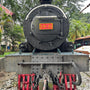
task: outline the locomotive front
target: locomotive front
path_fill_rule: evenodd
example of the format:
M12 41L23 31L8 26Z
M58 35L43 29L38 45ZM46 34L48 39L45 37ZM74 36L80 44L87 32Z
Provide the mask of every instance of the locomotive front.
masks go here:
M65 42L67 36L69 31L69 23L67 18L63 11L58 7L54 5L52 5L50 4L50 0L48 0L49 2L47 3L47 0L46 1L46 2L42 3L42 0L41 1L41 5L35 7L31 10L29 12L26 17L24 21L24 33L27 40L27 43L35 48L42 50L52 50L57 48L61 46L63 42Z
M21 51L32 51L31 47L32 48L35 48L32 53L25 53L15 54L13 60L12 56L9 60L9 58L7 58L5 66L8 72L8 67L10 72L11 71L12 71L11 65L13 65L15 67L13 71L15 71L19 74L18 77L18 90L61 90L76 90L76 86L81 84L82 80L81 77L80 72L84 72L89 70L89 62L88 57L87 55L78 53L70 52L63 53L62 51L67 50L68 51L72 50L71 46L72 44L71 43L66 41L66 38L68 34L69 30L69 23L67 18L63 11L58 7L54 5L51 5L51 1L53 0L40 0L41 4L41 5L35 7L31 10L29 12L26 17L24 21L24 33L27 41L25 45L25 43L20 45L21 47ZM56 49L57 47L59 52L61 49L61 52L57 53L57 52L50 53L50 52L41 53L43 52L38 53L34 53L36 48L42 51L48 51ZM12 63L14 59L17 59L15 61L15 63L11 64ZM9 62L7 61L12 60Z

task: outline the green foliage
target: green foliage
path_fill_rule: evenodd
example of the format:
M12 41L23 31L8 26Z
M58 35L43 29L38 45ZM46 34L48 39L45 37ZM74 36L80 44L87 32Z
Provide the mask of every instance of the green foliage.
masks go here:
M17 53L15 52L5 52L4 55L0 55L0 57L5 57L7 55Z
M13 21L11 16L9 16L3 11L2 10L0 21L0 27L3 27L1 28L0 29L0 43L1 41L1 40L3 28L5 24L5 23L10 24L12 23ZM11 27L6 27L9 29L13 26L11 25ZM8 33L7 30L6 32ZM11 23L10 23L10 22L11 22Z
M4 51L0 50L0 55L3 55L4 53Z
M2 8L0 6L0 14L2 12Z
M86 13L84 14L80 14L80 17L77 18L83 22L90 23L90 13Z
M14 21L19 21L21 24L22 26L23 22L23 21L26 15L31 8L38 4L39 4L38 0L8 0L6 1L5 1L4 5L15 13L16 17L16 20Z
M2 28L1 27L2 27L1 23L2 19L2 8L0 7L0 41L1 43L2 32Z
M22 41L23 38L24 40L24 36L23 29L20 25L14 25L14 31L13 31L11 36L17 41Z
M80 6L79 2L83 2L85 0L53 0L53 4L57 5L58 6L62 9L63 9L63 10L69 18L75 18L78 14L79 16Z
M4 35L10 38L12 42L13 47L12 45L13 49L12 47L13 52L14 50L15 47L14 47L17 43L17 41L21 41L20 42L24 39L23 28L22 27L18 25L14 25L13 23L9 22L6 21L4 25L4 31L5 29Z
M1 43L2 31L0 27L0 43Z
M10 39L11 39L11 42L13 46L13 51L14 49L14 47L17 43L18 40L19 42L23 40L24 38L23 29L20 25L16 25L13 20L11 16L7 15L4 11L1 10L3 9L0 9L1 13L0 14L1 18L0 16L0 26L4 27L1 29L0 27L0 42L1 40L2 32L4 29L4 34L3 32L4 38L5 36L7 40Z
M79 2L83 2L86 0L53 0L52 4L53 4L60 7L66 14L70 19L70 32L68 37L69 41L74 41L76 38L87 35L90 35L90 23L89 25L90 21L90 13L86 14L80 13L80 8L81 4L80 6ZM8 0L4 2L4 5L11 10L16 14L16 20L14 21L19 21L21 24L21 26L24 20L26 15L29 11L31 9L35 6L39 4L39 0ZM10 30L13 31L13 29ZM12 29L12 24L11 27ZM9 26L8 28L10 29ZM9 33L9 30L8 31ZM7 31L6 32L7 34Z
M80 37L90 35L90 24L83 22L79 20L72 19L70 23L72 23L70 25L69 36L68 37L69 41L75 42L74 41L75 39Z
M23 20L24 20L26 15L29 11L31 8L35 7L35 6L40 4L39 1L40 0L8 0L4 2L4 5L11 10L16 14L16 21L19 21L21 24L22 26ZM52 0L52 4L59 6L62 10L63 9L65 13L66 13L69 18L77 18L77 17L79 14L80 8L80 4L77 2L82 2L85 0Z
M90 35L90 24L87 24L86 29L87 27L87 30L85 34L87 35L85 36Z

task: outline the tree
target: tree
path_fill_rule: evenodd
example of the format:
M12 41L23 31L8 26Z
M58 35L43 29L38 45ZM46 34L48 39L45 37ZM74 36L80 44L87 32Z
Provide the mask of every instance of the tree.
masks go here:
M2 29L0 27L0 43L1 41L2 33Z
M12 51L16 50L15 49L15 45L17 44L17 41L22 41L24 39L23 28L21 26L17 25L15 25L10 22L7 23L7 20L4 25L4 30L5 30L4 34L7 38L11 39L12 47Z
M4 10L0 7L0 12L1 10L0 17L1 15L0 20L0 28L1 26L0 30L1 28L0 33L0 39L1 39L4 34L4 30L5 31L3 27L4 27L5 22L8 22L6 23L11 22L13 23L12 17L11 16L6 14ZM3 39L5 40L6 46L6 51L7 49L7 40L9 40L4 37ZM0 41L1 41L2 40L0 40ZM0 46L1 47L1 44ZM0 49L1 51L1 48Z
M16 20L14 21L18 21L22 24L20 25L23 25L23 21L26 15L30 9L39 3L38 0L8 0L4 2L4 5L15 13L16 17Z
M78 37L88 35L86 34L87 32L89 29L87 30L86 26L87 27L90 27L88 26L87 25L87 24L80 22L82 21L84 22L88 22L89 24L90 19L89 21L89 17L90 15L88 14L83 14L81 13L80 15L80 6L82 6L78 3L83 2L86 0L53 0L52 4L53 4L60 7L66 14L70 19L70 25L71 23L70 29L69 40L74 41L76 37L77 38ZM16 21L18 20L21 24L22 25L24 24L22 24L25 18L26 14L28 13L30 9L39 4L39 0L8 0L4 2L4 5L13 11L16 15ZM80 21L78 21L79 19ZM74 40L71 40L72 39Z
M0 6L0 51L1 49L1 44L2 34L4 22L6 18L5 19L6 14L5 13Z
M90 35L90 24L87 24L86 29L87 27L87 31L85 32L86 36Z
M79 16L79 20L81 20L83 22L90 23L90 13L87 13L83 14L80 18Z
M22 24L25 17L29 10L35 6L39 4L39 0L6 0L4 3L4 5L14 12L16 15L16 22L17 20ZM83 2L85 0L53 0L52 4L53 2L53 4L58 6L62 9L63 9L65 13L66 13L68 17L73 18L77 18L77 17L79 14L80 9L80 5L79 2Z
M54 4L58 6L62 9L63 9L63 10L69 18L74 18L75 15L76 17L77 13L79 15L80 8L81 4L80 6L79 2L83 2L85 0L53 0L53 4Z
M0 43L1 43L2 31L1 22L2 14L1 16L2 8L0 6ZM1 49L1 44L0 46L0 51Z
M73 43L75 39L80 37L90 35L90 24L83 22L79 20L72 19L70 22L70 27L69 34L68 38L70 42L71 40Z

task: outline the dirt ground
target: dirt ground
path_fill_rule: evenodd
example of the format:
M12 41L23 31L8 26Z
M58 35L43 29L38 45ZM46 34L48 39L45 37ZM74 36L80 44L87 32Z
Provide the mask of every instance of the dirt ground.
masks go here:
M8 73L8 72L1 71L0 74L0 89L5 83L5 82L12 78L14 78L16 74L15 72Z

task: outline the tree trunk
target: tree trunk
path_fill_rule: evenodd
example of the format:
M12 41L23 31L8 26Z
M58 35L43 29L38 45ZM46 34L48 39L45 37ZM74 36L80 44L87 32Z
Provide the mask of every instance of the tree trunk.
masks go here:
M1 42L0 44L0 51L1 49Z
M13 39L12 40L12 51L15 51L15 43Z
M5 42L6 46L6 53L7 51L7 38Z
M12 51L15 51L14 45L12 45Z

